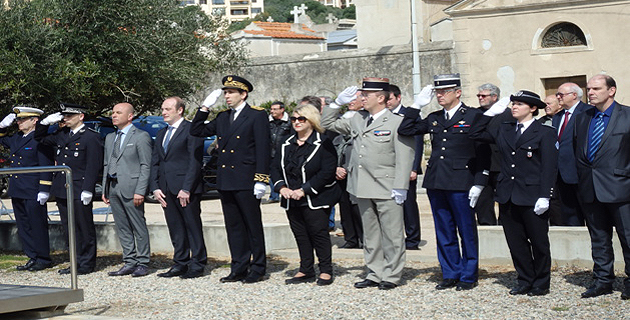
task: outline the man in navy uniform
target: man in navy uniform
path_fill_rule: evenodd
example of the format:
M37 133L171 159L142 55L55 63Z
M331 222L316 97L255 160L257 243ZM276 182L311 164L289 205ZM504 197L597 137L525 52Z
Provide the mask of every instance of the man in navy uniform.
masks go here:
M220 279L222 283L241 281L245 283L254 283L262 280L266 272L266 257L260 205L260 200L265 192L269 177L270 151L270 130L266 112L262 108L250 106L246 100L253 87L250 82L240 76L230 75L222 78L223 88L212 92L203 103L193 120L191 131L192 135L202 137L216 135L218 140L217 185L220 195L232 261L230 274ZM210 108L214 106L222 93L230 109L218 113L215 119L204 125Z
M18 235L22 244L23 251L30 258L26 264L17 266L17 270L39 271L52 266L50 255L46 201L48 200L52 177L52 172L37 173L10 174L8 195L10 196L18 229ZM13 109L14 113L7 115L0 123L0 143L11 151L11 168L45 166L53 166L53 148L39 144L33 137L36 124L43 111L35 108L20 106ZM11 136L6 136L7 128L16 120L19 132Z
M73 182L74 212L76 227L76 245L78 270L78 274L87 274L93 272L96 266L96 232L93 219L92 200L99 173L102 167L103 153L103 147L101 139L98 133L86 127L83 123L87 108L76 104L62 103L60 112L48 116L36 125L35 138L41 144L57 148L56 164L70 167L72 171ZM68 232L67 212L66 178L64 172L56 172L53 176L51 192L55 197L66 236ZM66 123L64 127L50 134L48 132L49 125L56 123L62 120ZM70 274L70 268L60 269L59 274Z
M472 209L475 205L488 179L490 158L489 146L476 143L468 137L468 133L475 116L483 112L478 109L468 107L461 102L461 84L459 74L447 74L434 76L434 87L426 86L416 98L410 109L405 113L405 117L398 131L403 135L431 134L432 150L423 184L429 198L435 223L438 257L442 269L443 279L435 288L439 290L456 287L458 291L472 289L477 285L478 275L478 242L477 227ZM419 118L420 108L429 104L433 96L434 89L439 104L444 108L431 113L424 119ZM458 234L461 238L462 247L460 252Z

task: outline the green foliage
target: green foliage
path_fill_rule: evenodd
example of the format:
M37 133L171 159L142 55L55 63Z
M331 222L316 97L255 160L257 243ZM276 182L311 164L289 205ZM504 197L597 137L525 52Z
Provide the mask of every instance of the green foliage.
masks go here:
M340 19L356 19L356 13L354 5L341 9L342 8L329 7L322 4L317 1L307 0L309 1L299 0L265 0L265 14L272 17L275 22L293 22L293 15L289 12L293 10L294 5L299 7L303 2L308 8L306 11L307 15L316 23L319 24L328 23L327 17L329 13ZM256 20L260 22L264 20Z
M187 97L201 87L208 73L238 69L246 59L239 45L226 35L227 22L217 16L207 16L196 6L179 7L179 0L103 0L95 1L73 0L10 0L8 9L0 9L0 111L6 111L15 104L29 103L49 111L57 111L59 102L64 101L86 105L94 115L108 110L117 102L127 101L135 105L140 112L159 109L164 98L173 95Z

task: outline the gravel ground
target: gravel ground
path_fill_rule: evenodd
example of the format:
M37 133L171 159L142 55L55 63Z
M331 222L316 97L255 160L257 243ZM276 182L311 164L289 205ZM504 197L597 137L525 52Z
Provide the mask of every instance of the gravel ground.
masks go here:
M157 277L155 273L170 266L169 256L155 255L151 263L152 274L141 278L107 276L107 272L117 270L120 266L121 257L117 254L99 252L97 272L79 277L79 287L85 290L85 301L68 306L65 313L77 315L98 315L134 319L374 319L382 318L435 319L630 319L630 301L620 300L621 278L616 281L614 294L590 299L581 299L580 294L590 282L591 270L575 268L561 268L553 270L551 293L545 297L508 296L509 289L514 283L516 275L511 267L495 266L481 266L479 286L471 291L459 292L452 290L438 291L433 288L441 277L438 264L408 262L404 271L403 286L384 292L375 288L356 289L351 285L366 276L362 260L335 260L335 282L331 286L319 287L314 284L285 285L284 280L297 272L298 261L276 257L268 259L268 280L250 285L239 283L220 284L218 279L229 274L229 258L210 259L203 278L184 280L177 278L165 279ZM69 287L71 278L57 274L58 269L66 266L63 255L55 254L54 261L59 264L52 269L34 273L0 269L0 281L5 284Z

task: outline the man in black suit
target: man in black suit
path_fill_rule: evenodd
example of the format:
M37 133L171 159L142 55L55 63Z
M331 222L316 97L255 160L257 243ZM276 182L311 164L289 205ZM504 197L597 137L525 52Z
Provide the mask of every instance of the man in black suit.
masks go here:
M74 210L76 233L77 270L79 274L87 274L93 272L96 266L96 231L93 219L92 200L99 173L102 167L103 155L103 144L98 133L86 127L83 122L87 108L80 105L61 103L61 112L50 115L37 124L34 138L41 144L58 148L55 160L58 165L66 165L72 169L73 184ZM56 172L53 176L51 194L55 196L65 233L67 238L68 230L67 217L68 211L67 206L66 181L65 172ZM63 119L65 126L53 133L48 133L49 125L56 123ZM59 274L70 274L70 268L60 269Z
M630 147L630 107L619 104L614 99L617 89L615 80L607 75L600 74L593 77L588 81L587 92L590 103L595 106L576 116L574 130L572 134L577 166L579 195L582 200L585 216L591 239L595 283L581 295L584 299L612 293L612 288L615 277L614 270L614 254L612 244L613 226L616 229L621 245L624 258L626 275L630 275L630 159L629 153ZM624 282L625 288L621 296L623 300L630 299L630 278L625 278Z
M414 135L415 149L414 159L410 176L410 183L407 192L407 197L403 205L405 232L406 236L405 240L406 250L419 250L419 246L421 239L421 229L419 208L417 202L417 182L418 174L422 174L422 170L421 166L424 147L424 135ZM387 103L387 107L393 113L404 117L407 107L403 106L401 100L401 91L398 86L390 84L390 97Z
M230 275L220 279L221 283L241 281L245 283L254 283L262 280L266 272L266 254L260 204L260 200L265 192L269 177L270 151L270 131L267 114L262 108L249 105L246 100L253 87L250 82L241 77L230 75L223 78L223 88L213 91L205 100L193 120L191 134L200 137L217 135L218 144L217 177L217 188L220 194L232 262ZM214 106L222 93L230 109L218 113L215 119L205 124L210 108Z
M580 204L580 199L577 194L578 190L577 186L578 180L575 156L573 152L572 138L570 132L573 132L573 128L575 123L574 117L591 107L581 101L583 95L583 91L576 83L564 83L558 89L556 96L563 110L555 114L552 120L552 125L557 129L559 154L558 161L558 172L557 185L561 206L561 225L568 226L584 226L584 214Z
M208 259L203 236L200 202L203 189L201 178L203 147L203 139L190 136L191 124L183 118L185 106L181 98L177 97L169 97L163 103L161 109L164 120L169 126L157 132L152 154L151 167L150 189L163 208L172 243L174 247L173 266L166 272L157 275L161 277L172 277L179 276L183 279L201 277Z

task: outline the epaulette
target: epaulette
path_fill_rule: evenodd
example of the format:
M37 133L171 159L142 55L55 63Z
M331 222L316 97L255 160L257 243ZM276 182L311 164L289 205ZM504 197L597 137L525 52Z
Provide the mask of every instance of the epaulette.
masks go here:
M250 106L252 109L260 111L264 111L265 109L261 107L257 106Z
M542 123L543 126L546 126L551 128L555 130L556 129L553 125L549 124Z
M96 130L90 127L87 127L87 130L89 130L95 133L99 134L100 133Z
M218 113L227 112L225 111L230 111L233 109L229 108L227 108L218 112Z

